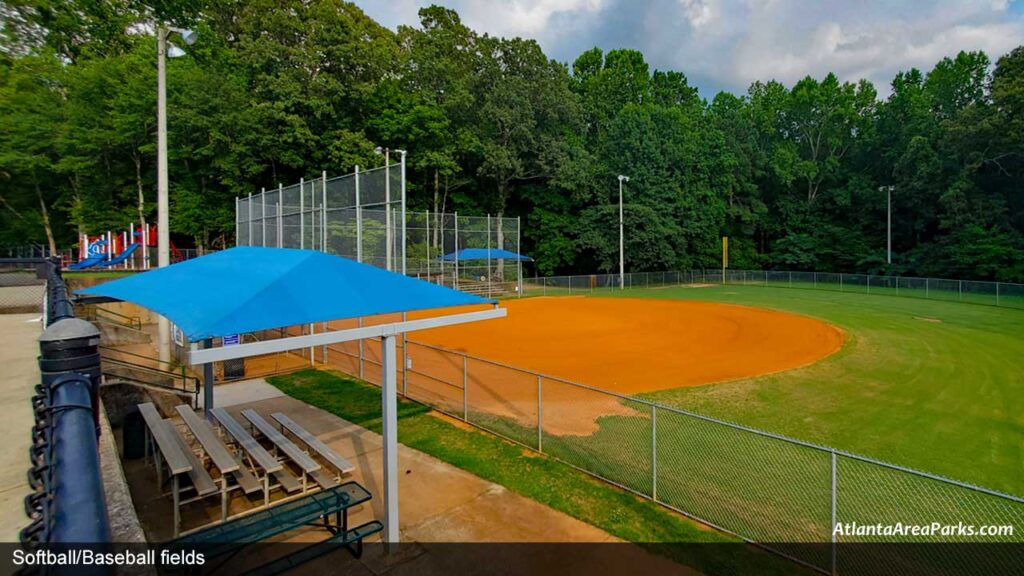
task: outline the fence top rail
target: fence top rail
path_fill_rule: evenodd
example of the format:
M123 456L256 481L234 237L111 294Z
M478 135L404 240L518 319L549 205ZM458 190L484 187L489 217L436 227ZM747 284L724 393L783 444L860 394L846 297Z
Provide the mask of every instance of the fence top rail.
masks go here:
M767 274L783 274L822 275L887 279L944 282L957 282L1018 287L1024 289L1024 283L1020 283L984 280L976 280L913 276L868 274L860 273L846 273L822 271L763 270L733 269L726 269L726 275L746 273ZM540 283L553 280L571 280L576 278L605 277L617 278L620 274L613 272L588 274L543 276L535 276L531 279L523 279L533 283ZM658 275L673 274L677 275L691 273L708 274L720 277L723 269L716 269L700 269L672 271L628 272L624 276L631 277L637 275Z

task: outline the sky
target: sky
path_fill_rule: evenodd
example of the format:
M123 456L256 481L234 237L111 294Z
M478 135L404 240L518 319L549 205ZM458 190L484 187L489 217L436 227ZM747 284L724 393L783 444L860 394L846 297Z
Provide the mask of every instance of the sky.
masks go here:
M549 57L569 64L582 52L595 46L605 49L632 48L642 51L653 69L682 71L707 99L723 89L741 95L754 80L779 80L788 86L808 75L820 78L831 71L845 81L871 80L882 97L889 93L889 85L896 72L914 67L927 71L939 60L963 50L984 50L993 61L1024 42L1024 0L909 0L885 2L862 0L388 0L354 0L370 17L393 30L399 25L418 25L418 8L435 3L455 9L467 25L477 31L505 37L519 36L536 39Z

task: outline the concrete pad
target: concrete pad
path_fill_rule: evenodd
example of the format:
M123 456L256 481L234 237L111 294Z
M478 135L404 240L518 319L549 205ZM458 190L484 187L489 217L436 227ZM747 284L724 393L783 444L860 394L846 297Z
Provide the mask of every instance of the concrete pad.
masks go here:
M0 411L4 416L4 429L9 432L4 442L0 443L0 541L16 543L19 531L29 523L24 511L23 499L31 491L27 481L26 473L29 467L28 449L31 443L30 431L35 422L31 406L31 398L34 394L34 386L40 382L37 358L39 352L38 341L42 328L39 314L22 314L0 315L0 366L4 367L0 382Z
M516 526L515 542L619 542L622 541L601 530L548 507L533 500L520 497L497 485L492 485L487 491L462 505L435 516L405 530L409 537L418 542L508 542L509 530L503 527L509 525Z
M284 396L283 392L271 385L263 377L234 383L219 384L214 387L214 406L223 408ZM200 393L199 402L202 407L203 395Z

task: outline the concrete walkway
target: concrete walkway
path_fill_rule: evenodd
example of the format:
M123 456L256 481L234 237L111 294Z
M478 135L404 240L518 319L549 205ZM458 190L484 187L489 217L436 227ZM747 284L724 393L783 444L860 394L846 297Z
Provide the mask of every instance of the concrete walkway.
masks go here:
M3 431L6 439L0 443L0 542L17 542L19 531L30 522L24 512L24 498L30 491L26 475L30 464L28 455L34 418L31 407L31 398L40 379L37 358L39 352L38 341L41 331L40 314L0 315L0 365L4 368L0 380L0 413L4 417Z

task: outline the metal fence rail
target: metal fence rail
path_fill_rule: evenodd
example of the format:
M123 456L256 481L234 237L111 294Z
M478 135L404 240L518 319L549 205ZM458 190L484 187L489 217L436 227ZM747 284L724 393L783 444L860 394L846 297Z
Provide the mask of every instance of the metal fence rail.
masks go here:
M42 384L37 386L32 405L35 418L29 455L31 464L27 477L32 491L24 500L25 511L32 522L20 532L20 541L27 550L52 544L83 543L99 543L109 541L109 526L100 469L97 437L99 412L99 355L96 350L100 332L89 323L75 318L65 283L61 275L59 258L15 261L0 260L0 265L22 270L28 268L35 269L44 283L34 294L40 298L35 309L41 309L44 332L40 339Z
M1012 573L1024 563L1024 498L843 451L795 439L423 343L409 341L400 349L404 368L399 386L402 394L453 417L558 460L581 471L826 574L866 574L898 572L912 574L981 574ZM835 535L836 524L885 524L1014 526L1014 534L978 538L959 534L912 536L894 539L913 544L854 546L868 542L893 542L893 538ZM325 363L353 376L380 385L380 342L370 341L331 346Z
M831 291L858 294L895 296L980 304L1024 309L1024 284L1000 282L837 273L759 270L726 270L724 277L722 270L686 270L680 271L626 273L622 278L625 288L645 288L708 284L780 287ZM538 295L578 294L619 289L619 274L592 274L570 276L538 277L528 280L523 293Z

